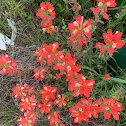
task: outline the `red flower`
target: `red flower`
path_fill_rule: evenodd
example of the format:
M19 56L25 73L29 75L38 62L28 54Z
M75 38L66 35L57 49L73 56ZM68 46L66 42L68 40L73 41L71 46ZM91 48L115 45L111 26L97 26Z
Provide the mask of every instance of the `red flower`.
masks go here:
M76 19L77 20L72 23L69 23L68 26L70 30L72 33L73 34L77 34L75 33L81 34L82 32L81 31L83 20L84 17L80 15L78 15Z
M47 22L44 20L41 21L41 25L46 28L50 28L51 27L53 22L52 21L50 18Z
M94 118L98 118L98 109L99 109L98 105L100 105L101 101L100 100L96 100L93 104L92 101L92 100L90 97L87 101L85 98L81 98L80 102L79 102L74 106L76 107L72 106L69 110L71 111L71 116L76 118L74 120L75 123L79 123L84 120L85 121L89 121L89 118L91 118L92 114Z
M48 44L43 44L43 48L39 47L38 50L39 51L34 52L33 55L36 56L37 56L37 61L41 63L42 65L44 62L44 58L47 59L47 64L49 65L53 64L51 63L54 62L54 56L55 58L58 54L59 53L56 49L58 48L59 44L60 43L56 42L55 43L47 45Z
M34 73L35 78L37 78L44 79L44 75L47 71L47 68L42 69L40 68L38 69L34 69L35 75Z
M79 82L78 83L77 79L70 79L70 82L68 83L69 85L68 90L70 91L74 91L73 94L74 97L76 97L80 95L82 96L83 93L86 97L89 97L90 96L90 92L92 91L93 86L95 82L92 78L92 80L87 80L85 79L87 78L82 75L78 75Z
M118 120L119 120L119 112L117 111L122 111L122 106L121 108L122 104L119 102L115 103L115 100L117 99L113 98L108 98L110 99L105 98L104 97L103 102L100 106L101 110L104 111L105 111L104 116L106 119L109 119L111 115L112 114L115 119Z
M107 33L103 33L104 41L106 44L107 47L108 45L109 56L110 54L111 58L114 52L115 47L116 48L120 49L118 48L122 48L123 45L124 47L125 43L122 39L121 41L120 38L123 34L124 33L116 31L113 35L112 32L112 30L110 29L108 29Z
M82 33L81 38L82 39L78 39L78 43L81 47L85 42L86 44L86 38Z
M106 49L105 48L103 43L97 42L96 45L96 47L100 48L100 52L102 53L103 51L104 53Z
M52 109L53 102L51 100L50 102L42 104L40 103L37 104L37 107L41 107L40 110L40 111L42 114L47 113Z
M104 13L103 18L108 19L109 17L107 13L107 7L104 8Z
M108 49L110 57L112 57L114 52L114 48L110 47L108 47Z
M101 52L105 52L106 50L104 46L101 46L100 49Z
M38 9L38 13L35 15L43 19L44 17L44 19L48 17L49 16L52 18L50 19L54 19L55 18L55 14L54 10L53 12L54 8L50 3L51 2L47 2L46 5L43 1L40 5L41 7L41 9Z
M55 17L55 12L54 10L53 12L54 8L50 3L51 2L47 2L46 5L43 1L40 5L41 7L41 9L38 9L38 13L35 15L37 16L41 18L42 18L42 20L41 24L44 28L43 29L43 33L47 32L48 33L52 33L52 31L56 32L56 31L53 25L52 26L52 22L53 24L52 19L56 18Z
M106 3L107 1L107 6L110 7L115 7L116 5L115 0L105 0Z
M0 60L0 74L3 74L4 75L8 73L12 76L15 75L13 74L18 72L17 65L16 61L12 61L10 58L10 56L2 54L1 53ZM21 69L20 68L20 70L21 70Z
M13 93L11 93L15 95L15 99L17 99L22 96L23 96L23 94L21 88L21 84L17 84L17 87L13 88L12 89ZM26 94L25 93L25 95L26 95Z
M99 13L101 11L100 15L101 14L103 13L103 18L108 19L109 17L107 13L107 7L115 7L116 5L115 0L97 0L99 1L98 6L99 7L93 8L90 9L95 13ZM99 11L99 9L100 9L100 10Z
M19 106L21 106L20 111L23 112L26 110L28 112L32 111L35 107L36 105L36 101L34 96L29 97L31 96L24 96L26 97L22 97L21 100L22 102L19 103Z
M54 93L55 95L57 88L56 87L46 86L48 85L43 85L44 90L40 90L39 93L40 94L42 94L42 99L43 103L47 103L50 99L55 99Z
M92 10L94 14L101 12L99 11L101 10L97 7L98 8L91 7L90 9Z
M80 46L80 47L84 44L82 43L86 43L86 37L85 36L87 36L89 38L91 38L91 34L90 30L92 30L92 24L91 26L92 19L89 19L83 23L83 19L84 17L80 15L78 15L76 19L77 20L72 23L69 23L68 26L71 32L71 37L69 37L70 41L74 41L78 36L78 43ZM73 42L73 46L76 45L76 42Z
M110 80L110 77L109 79L110 75L106 73L104 78L107 80Z
M110 118L111 114L110 112L105 112L104 115L105 118L108 119Z
M21 116L19 116L18 123L20 126L34 126L34 124L38 118L36 117L34 112L26 112L24 113L24 117ZM25 117L25 118L24 118Z
M17 99L22 96L27 96L29 93L30 97L33 93L34 86L30 88L29 89L29 85L28 84L24 84L21 88L21 84L17 84L17 87L13 88L12 89L13 93L11 93L15 95L15 99Z
M17 120L19 125L24 126L28 126L29 125L28 120L21 116L20 115L18 120ZM33 125L32 124L32 126L33 126Z
M62 123L59 118L60 116L60 114L54 110L52 110L52 112L51 110L47 116L50 121L50 125L51 125L55 124L53 125L58 126L59 123L61 126L66 126L63 124Z
M68 96L63 94L62 97L62 99L60 95L61 94L57 94L57 98L59 98L55 100L54 103L54 104L58 104L60 108L61 107L63 106L61 105L66 106L67 104L67 102L63 100Z

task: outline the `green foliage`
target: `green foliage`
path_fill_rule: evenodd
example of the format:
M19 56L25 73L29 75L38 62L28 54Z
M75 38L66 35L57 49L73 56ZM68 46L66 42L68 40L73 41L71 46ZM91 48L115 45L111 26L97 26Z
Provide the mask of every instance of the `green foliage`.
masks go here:
M67 97L66 100L68 103L68 107L70 107L76 104L74 100L73 102L74 99L73 94L73 92L66 92Z
M122 7L120 8L120 7L116 9L117 11L118 9L118 12L116 11L117 12L114 16L114 21L112 16L110 19L109 21L108 19L108 28L113 29L115 33L115 31L120 31L124 33L126 33L123 31L126 31L126 28L123 26L125 26L126 18L126 6L124 6ZM122 12L119 12L119 8L121 9L123 9Z
M3 125L9 125L16 124L18 118L20 114L20 112L15 106L12 101L9 106L10 107L6 107L6 109L3 105L0 109L1 110L0 113L0 124Z

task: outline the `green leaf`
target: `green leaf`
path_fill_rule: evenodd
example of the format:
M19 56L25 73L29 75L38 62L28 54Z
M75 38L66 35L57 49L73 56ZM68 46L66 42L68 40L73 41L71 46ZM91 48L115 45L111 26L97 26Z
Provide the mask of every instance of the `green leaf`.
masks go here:
M81 66L81 68L89 70L97 74L98 74L95 70L89 67L83 66Z
M107 8L109 10L117 10L121 8L125 8L126 6L125 6L120 7L119 5L119 7Z
M110 77L110 81L111 80L118 82L125 83L126 85L126 80L121 79L113 77Z
M0 5L0 9L2 6L2 4L3 0L1 0Z

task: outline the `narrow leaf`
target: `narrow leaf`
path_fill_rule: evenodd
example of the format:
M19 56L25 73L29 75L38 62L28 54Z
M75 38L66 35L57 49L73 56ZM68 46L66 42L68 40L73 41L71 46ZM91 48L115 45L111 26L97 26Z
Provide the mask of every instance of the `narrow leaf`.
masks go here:
M110 77L110 81L111 80L118 82L125 83L126 85L126 80L121 79L113 77Z

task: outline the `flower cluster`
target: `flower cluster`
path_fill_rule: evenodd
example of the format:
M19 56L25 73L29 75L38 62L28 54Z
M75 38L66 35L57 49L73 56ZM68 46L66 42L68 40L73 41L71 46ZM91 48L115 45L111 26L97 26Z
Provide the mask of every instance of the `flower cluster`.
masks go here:
M59 126L60 123L61 126L65 126L66 125L62 123L59 118L60 116L60 114L54 110L52 110L52 112L51 110L47 116L50 121L50 125L53 125L54 124L55 126Z
M40 90L39 93L40 94L42 94L42 101L43 103L47 103L50 99L54 99L53 100L55 99L54 93L55 95L57 88L56 87L46 86L48 85L43 85L44 90Z
M35 115L35 114L34 110L36 106L36 102L34 94L33 95L34 86L30 88L29 89L29 85L28 84L24 84L22 87L21 84L17 84L17 87L13 88L12 87L13 95L14 93L16 99L19 99L17 98L21 97L21 102L19 104L20 107L21 105L20 110L22 112L24 112L25 110L24 117L20 116L19 117L18 121L20 126L34 126L34 124L36 121L36 119L38 119Z
M90 119L93 115L94 118L98 118L98 106L101 102L101 100L98 100L93 103L92 104L92 100L90 97L87 101L85 98L81 98L80 102L79 102L74 106L73 106L69 109L71 113L71 116L76 118L74 120L75 123L79 123L84 120L87 121L89 121L89 117Z
M101 112L103 111L104 113L105 111L104 116L106 119L109 119L111 115L112 114L115 120L119 120L119 112L117 111L122 111L122 106L121 108L122 104L119 102L115 103L115 100L117 99L113 98L108 98L110 99L105 98L104 97L103 102L100 106Z
M47 71L47 68L41 69L43 68L38 68L40 69L34 69L35 74L34 75L35 79L36 78L44 79L44 75Z
M89 121L89 117L90 119L93 115L94 118L98 118L98 113L103 112L105 112L104 115L105 118L108 119L110 118L111 114L112 114L115 119L118 120L119 120L119 114L118 116L119 112L117 111L122 111L121 103L117 102L116 104L115 101L117 99L111 98L110 99L104 98L103 101L99 99L98 99L92 103L92 99L90 97L87 101L85 98L81 98L81 100L74 106L73 106L69 109L71 112L71 116L76 118L74 120L75 123L79 123L84 120L87 121Z
M43 87L44 89L39 91L39 94L42 94L42 103L37 102L35 98L35 96L33 92L34 90L34 86L30 88L28 84L24 84L22 87L21 84L16 84L18 85L14 88L12 88L13 94L14 94L16 99L20 98L21 96L21 102L19 104L21 113L22 112L26 112L24 113L24 117L20 115L18 121L20 126L34 126L34 124L38 118L38 117L34 114L39 112L36 111L35 113L35 108L37 107L40 108L39 110L41 113L42 114L46 113L48 118L50 121L50 125L54 125L58 126L59 123L62 126L64 126L60 120L59 121L60 114L54 110L53 105L58 104L59 104L59 107L62 107L62 105L66 106L68 104L63 100L68 96L66 95L62 95L62 99L61 97L58 93L57 95L57 99L55 99L55 94L57 90L57 88L56 87L46 86L48 85L43 85Z
M42 104L40 103L37 104L38 107L40 107L40 111L42 114L47 113L49 114L47 116L50 121L50 125L51 125L55 124L53 125L58 126L59 123L61 126L64 126L64 123L63 125L59 118L60 116L61 115L57 113L59 112L56 112L52 106L54 104L59 104L59 107L62 107L62 103L65 107L67 104L64 100L67 96L65 95L63 95L62 99L61 97L58 93L57 96L58 99L55 99L55 94L57 90L57 89L56 87L46 86L48 85L43 85L43 87L44 89L39 91L39 94L42 94L42 102L43 102Z
M8 73L12 76L15 75L13 74L18 72L17 65L16 61L12 61L10 58L10 56L2 54L1 53L0 60L0 74L3 74L4 75Z
M55 42L55 43L47 45L48 44L44 44L42 49L40 46L38 49L38 51L34 52L33 55L36 56L37 56L37 61L41 63L42 64L44 64L46 61L47 59L47 65L52 65L50 64L55 63L53 67L55 69L53 70L58 70L58 69L60 70L60 74L56 75L59 77L59 76L64 74L64 72L67 72L66 77L67 75L67 80L68 80L77 74L77 72L79 72L81 68L79 65L77 67L75 64L77 60L71 56L70 52L67 52L65 55L65 57L63 51L58 51L57 49L59 45L58 42ZM36 76L40 75L41 72L43 76L43 71L44 69L40 69L39 73L37 68L36 70L35 68L34 72L37 73L34 75L38 75ZM47 72L47 69L44 70ZM42 70L42 72L40 71Z
M13 94L15 95L15 99L19 99L17 98L27 96L27 94L32 95L33 94L34 86L30 88L29 89L29 85L28 84L24 84L22 87L21 84L16 84L18 85L14 88L12 88Z
M44 103L43 104L39 103L38 102L37 107L41 108L40 109L39 112L40 110L41 114L48 113L52 108L53 102L51 100L50 102Z
M73 48L77 48L78 45L79 47L79 51L81 47L84 43L86 43L87 38L85 37L91 38L91 33L92 27L91 22L92 24L92 19L89 19L83 23L83 21L84 17L80 15L78 15L76 19L77 20L72 23L69 23L68 26L70 30L71 34L71 37L69 37L70 42L68 42Z
M48 65L52 64L53 61L54 65L54 70L60 70L60 74L58 75L63 75L65 71L66 73L66 80L69 81L68 85L68 89L69 91L73 91L73 96L76 97L80 95L81 97L84 93L84 96L89 97L92 90L93 86L95 82L93 79L89 80L86 80L86 77L83 75L78 73L81 69L81 67L75 65L76 61L76 59L71 56L70 52L68 52L65 54L61 51L55 50L57 49L59 45L55 43L53 44L49 44L49 45L44 44L44 48L43 49L39 47L37 51L32 54L35 56L37 56L37 60L41 63L41 60L43 60L42 64L43 63L44 63L47 58L47 63ZM96 118L98 118L98 113L103 112L107 113L106 112L106 108L103 109L104 101L100 100L99 99L92 103L92 101L90 98L87 100L86 101L83 97L81 100L81 102L77 103L75 107L74 106L70 108L71 113L72 112L71 116L76 117L74 121L76 123L80 123L82 120L89 121L89 118L92 116ZM65 105L66 107L67 103L63 100L67 97L63 95L62 99L59 93L57 96L58 99L55 100L55 98L54 94L55 94L57 89L54 87L44 85L44 90L40 90L39 93L42 94L42 100L43 104L39 103L38 106L39 108L40 106L40 111L42 114L47 113L49 113L50 114L46 116L50 118L50 125L53 124L58 125L60 122L58 118L60 116L56 111L55 119L50 117L49 115L53 115L54 117L54 108L51 106L54 104L58 104L60 108L63 105ZM117 111L121 111L122 110L121 103L120 103L116 103L111 106L107 102L106 106L110 106L109 111L111 114L118 113L118 112L110 111L114 106L117 107L117 104L119 105L120 104L120 109L117 108ZM47 57L45 58L43 55L43 51L45 51L46 49L46 55ZM51 58L52 56L52 60L51 63L48 63L48 58ZM58 45L56 46L53 47L57 47L53 49L52 50L53 46L53 45ZM106 79L110 79L109 78L106 73ZM114 114L113 116L116 120L117 118L116 119ZM106 115L105 118L107 119ZM56 121L53 120L57 119L56 120ZM49 51L50 49L50 53ZM53 110L53 114L52 112Z
M51 2L47 2L46 5L43 1L40 5L40 7L42 8L38 9L38 11L36 15L37 16L41 18L42 18L41 24L44 28L43 29L43 33L47 32L48 33L52 33L52 31L56 32L56 31L53 25L51 24L53 24L52 19L56 18L55 17L55 12L54 10L53 12L54 8L50 3Z
M64 57L63 53L61 53L61 54L56 56L56 58L58 62L56 63L55 64L53 68L55 69L53 70L58 70L59 69L60 70L60 74L63 75L65 71L66 72L67 72L66 76L68 77L66 79L68 80L77 74L77 72L79 72L81 68L79 65L77 67L75 64L77 60L74 58L73 59L70 53L70 52L67 52Z
M69 83L68 82L69 85L68 90L70 91L74 91L73 94L74 97L76 97L80 95L82 96L84 93L84 96L89 97L90 96L90 92L92 91L93 86L95 82L93 79L89 80L86 80L86 76L85 78L82 74L79 74L76 78L78 79L71 79Z
M96 18L99 18L99 14L103 15L103 18L108 19L109 17L107 13L107 7L115 7L116 5L115 0L98 0L99 4L98 2L98 7L94 8L94 7L89 8L93 11L94 15L95 13Z
M61 99L61 95L59 94L57 94L57 98L59 98L55 100L54 103L54 104L58 104L61 109L62 105L66 106L67 104L67 102L63 100L68 96L63 94Z
M22 97L21 100L22 102L19 103L19 106L21 106L20 109L21 112L27 111L28 112L32 111L32 109L33 111L36 105L36 103L35 96L30 96L32 97L28 96L24 96L26 97Z
M48 60L47 61L47 64L50 65L51 65L54 60L54 56L59 53L58 52L56 49L58 48L59 44L60 43L56 42L55 43L47 45L48 44L43 44L43 48L39 47L38 50L39 51L34 52L33 55L36 56L37 56L37 61L41 63L42 64L44 64L44 59Z
M63 51L59 51L55 49L57 49L59 44L57 42L53 44L49 44L49 46L45 44L42 46L44 47L43 49L39 47L37 51L32 54L35 56L37 56L37 60L41 62L43 60L42 64L44 61L43 56L46 60L47 58L47 63L48 65L52 64L53 61L56 61L53 63L55 63L53 67L54 70L60 70L60 74L57 75L63 75L66 71L66 80L69 81L70 81L69 84L68 90L70 91L74 91L73 94L74 97L76 97L83 94L87 97L89 97L92 90L93 86L95 82L93 79L89 80L86 80L86 76L85 78L82 74L77 73L81 70L81 66L76 66L75 64L77 60L71 56L70 52L67 52L64 57ZM41 70L38 72L37 73L38 68L37 71L35 68L34 72L36 71L35 77L37 78L41 75L39 74L42 73L42 77L43 76L43 71L41 73ZM42 79L44 78L40 78ZM49 60L50 59L52 60ZM50 61L52 62L49 62Z
M20 115L18 120L19 124L18 122L19 126L34 126L34 124L38 118L36 117L34 112L30 111L31 112L26 112L24 113L24 117L21 116Z
M104 41L106 45L103 45L105 44L98 42L97 44L96 42L96 47L99 47L100 49L100 51L101 53L106 51L107 48L108 51L110 56L112 57L114 52L115 47L116 48L118 49L123 48L121 47L125 45L125 42L119 38L124 34L121 32L117 31L113 34L112 35L112 30L110 29L108 29L107 33L103 33Z

